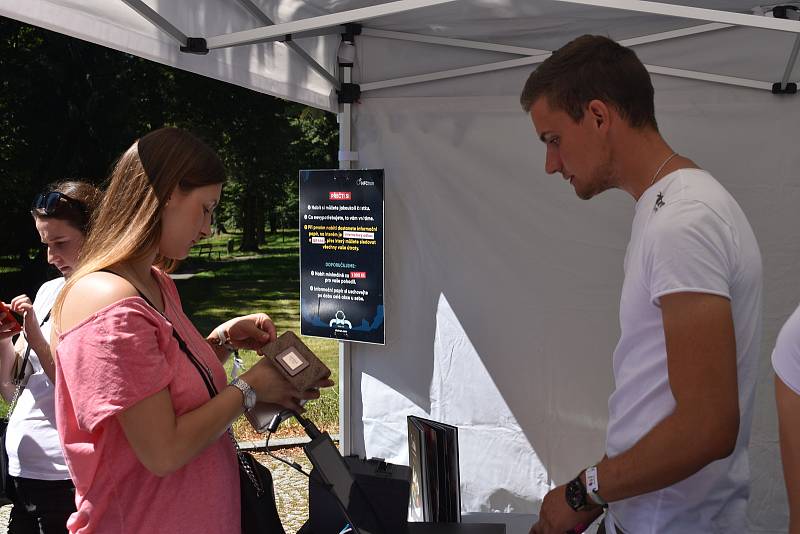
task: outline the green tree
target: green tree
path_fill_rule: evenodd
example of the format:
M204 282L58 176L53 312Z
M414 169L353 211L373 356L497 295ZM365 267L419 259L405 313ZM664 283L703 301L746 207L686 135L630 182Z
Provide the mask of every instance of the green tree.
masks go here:
M72 177L102 183L115 159L136 137L165 124L191 129L217 149L230 174L220 212L221 220L242 230L242 250L255 250L262 244L267 221L272 231L296 214L296 186L298 169L335 166L336 128L334 116L236 86L169 67L0 17L0 72L4 72L0 89L0 175L5 193L0 198L0 222L3 228L21 228L3 242L2 254L14 253L25 262L37 239L28 214L31 198L48 183Z

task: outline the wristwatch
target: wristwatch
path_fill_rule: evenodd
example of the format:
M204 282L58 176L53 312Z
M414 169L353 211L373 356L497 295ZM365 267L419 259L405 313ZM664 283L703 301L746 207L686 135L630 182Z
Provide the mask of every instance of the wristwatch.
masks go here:
M217 336L217 345L226 349L229 353L233 353L237 350L230 342L230 340L224 328L221 325L214 330Z
M240 390L243 396L243 405L246 411L252 410L256 403L256 394L249 384L240 378L235 378L228 384Z
M594 503L604 508L608 508L608 503L599 495L599 484L597 472L597 466L588 467L585 472L587 494Z
M579 475L566 485L565 498L568 505L575 511L583 511L590 507L590 505L587 501L587 493L586 488Z

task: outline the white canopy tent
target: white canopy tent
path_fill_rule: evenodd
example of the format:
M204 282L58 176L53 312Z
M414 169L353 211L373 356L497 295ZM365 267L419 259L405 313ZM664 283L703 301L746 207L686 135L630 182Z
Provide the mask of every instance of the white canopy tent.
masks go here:
M800 300L800 159L795 140L800 134L800 101L793 93L800 27L794 7L777 11L742 0L707 0L701 7L630 0L403 0L392 2L343 0L0 0L0 14L241 86L340 113L343 167L386 168L386 346L342 345L342 437L345 450L406 463L406 414L424 415L460 426L463 512L534 513L547 490L603 455L607 397L612 389L611 356L619 331L617 316L623 257L633 211L632 199L615 191L583 204L568 187L543 172L543 152L517 99L527 74L553 50L583 33L603 33L634 47L653 75L660 128L673 147L710 170L736 197L748 215L762 246L765 277L765 317L760 379L751 446L753 482L748 532L786 532L787 510L779 457L769 357L779 327ZM337 89L351 93L353 81L361 92L357 104L338 104ZM353 46L339 46L348 23L356 23ZM353 68L337 66L337 52L346 60L355 52ZM206 55L180 52L180 45L189 47Z

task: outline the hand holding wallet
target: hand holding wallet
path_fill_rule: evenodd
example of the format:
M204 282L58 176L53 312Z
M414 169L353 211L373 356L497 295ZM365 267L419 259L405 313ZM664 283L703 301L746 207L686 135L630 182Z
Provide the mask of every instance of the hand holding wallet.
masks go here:
M331 371L302 341L293 331L287 331L272 342L264 346L261 350L264 356L270 360L287 380L299 391L304 391L313 387L317 382L330 376Z
M321 380L330 376L331 371L292 331L288 331L263 347L261 352L296 389L301 392L308 389ZM265 432L273 417L282 411L282 407L276 404L257 402L254 408L250 410L245 414L252 427L259 433Z

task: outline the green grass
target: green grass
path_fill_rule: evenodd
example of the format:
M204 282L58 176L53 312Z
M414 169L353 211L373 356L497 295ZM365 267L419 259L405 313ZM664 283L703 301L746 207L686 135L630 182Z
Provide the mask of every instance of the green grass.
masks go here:
M229 255L227 249L227 239L234 239L238 249L238 238L234 235L215 236L209 239L214 251L210 259L192 254L177 272L194 272L195 276L187 280L176 280L184 309L201 333L208 334L219 324L235 316L264 312L271 316L279 334L290 329L299 335L300 312L299 307L299 237L297 231L283 231L268 236L266 245L259 254L235 252ZM338 431L338 387L325 389L320 399L306 404L307 414L320 428L332 432ZM336 341L303 336L304 341L333 372L332 379L338 383L338 345ZM233 426L240 439L257 439L243 417ZM279 435L298 434L302 429L293 421L282 425ZM252 351L241 351L247 368L260 357ZM220 251L221 260L217 260L216 250ZM231 366L230 362L225 366L229 373Z
M16 273L21 271L21 267L17 258L12 256L0 256L0 274L9 273Z

